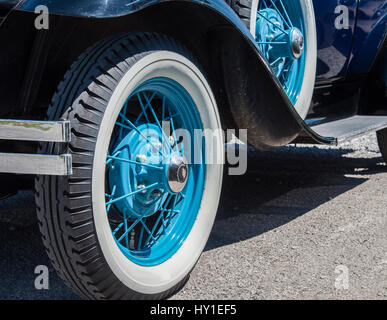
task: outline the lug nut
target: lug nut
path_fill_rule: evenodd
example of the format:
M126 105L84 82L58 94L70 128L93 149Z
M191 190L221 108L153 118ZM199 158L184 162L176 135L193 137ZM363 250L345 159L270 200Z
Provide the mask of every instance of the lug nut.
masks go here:
M138 162L143 163L145 163L147 159L146 155L142 154L138 154L136 158Z
M143 189L147 187L143 184L137 186L137 190ZM147 191L148 190L143 190L141 193L145 194Z

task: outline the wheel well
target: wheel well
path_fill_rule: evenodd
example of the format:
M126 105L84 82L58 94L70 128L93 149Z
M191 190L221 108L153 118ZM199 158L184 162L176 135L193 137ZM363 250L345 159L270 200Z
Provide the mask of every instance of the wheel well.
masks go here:
M8 104L16 105L12 112L12 117L17 118L30 117L38 119L44 117L52 96L65 73L71 65L86 49L102 40L122 33L141 32L155 32L171 36L187 47L198 61L212 86L222 113L223 123L227 126L235 127L230 116L230 112L227 112L228 104L224 94L223 73L221 69L220 56L221 52L216 39L219 32L236 32L222 16L207 8L188 2L167 3L162 5L149 7L139 12L130 15L113 18L89 18L55 15L50 16L50 29L39 31L32 27L35 17L33 13L21 11L14 12L9 25L25 31L18 33L16 41L9 38L4 41L13 42L15 47L24 43L29 43L23 49L24 68L17 69L19 74L13 81L13 88L17 88L12 97L8 98ZM8 34L3 29L3 35ZM3 57L3 61L9 58Z

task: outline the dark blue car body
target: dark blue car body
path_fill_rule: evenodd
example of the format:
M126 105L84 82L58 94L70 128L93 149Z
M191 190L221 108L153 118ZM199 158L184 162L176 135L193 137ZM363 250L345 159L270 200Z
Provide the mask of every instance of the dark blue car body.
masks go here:
M313 0L317 27L319 56L317 75L318 82L323 82L336 80L352 74L368 73L375 57L385 37L387 18L387 2L383 0ZM34 10L36 6L40 4L47 5L53 13L69 14L98 17L110 17L119 16L141 7L146 2L148 6L153 2L159 2L150 0L144 1L111 0L107 2L103 1L72 0L64 1L39 0L29 0L21 7L26 10ZM335 29L335 20L338 15L334 10L341 5L346 6L348 10L348 29ZM212 1L197 1L205 4Z
M122 32L150 31L168 34L184 43L195 55L209 76L220 104L225 106L220 112L226 126L249 128L249 142L257 147L268 148L282 146L291 142L303 132L307 132L315 143L332 143L332 139L321 137L310 130L308 121L301 119L295 110L246 27L232 9L222 0L28 0L1 0L0 4L2 23L0 27L0 41L9 45L0 52L0 69L2 73L13 74L8 79L0 78L1 117L26 118L41 118L55 88L70 65L87 47L108 36ZM385 79L387 4L386 0L313 0L317 27L318 53L316 88L308 119L332 119L357 115L380 114L387 115L387 109L380 85ZM36 15L33 10L39 5L48 6L53 25L49 31L36 32L32 26ZM345 6L349 14L345 29L335 27L335 22L340 16L339 6ZM223 96L225 92L233 95L234 102ZM253 105L253 100L261 102L259 106ZM257 86L262 87L262 93L257 93ZM247 72L249 81L244 84Z
M315 13L317 26L318 44L318 63L317 78L318 82L326 82L344 78L351 75L362 74L368 73L385 37L387 18L387 2L383 0L314 0ZM348 7L349 13L348 29L341 29L339 30L335 28L335 20L338 16L335 12L335 8L339 5L344 5Z

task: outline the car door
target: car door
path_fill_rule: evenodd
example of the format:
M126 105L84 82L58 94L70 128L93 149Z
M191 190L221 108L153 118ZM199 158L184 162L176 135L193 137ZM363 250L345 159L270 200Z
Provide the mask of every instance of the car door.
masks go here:
M356 22L356 15L359 0L313 0L315 12L317 28L318 50L317 83L326 82L330 82L334 80L339 79L345 76L352 48L352 44Z

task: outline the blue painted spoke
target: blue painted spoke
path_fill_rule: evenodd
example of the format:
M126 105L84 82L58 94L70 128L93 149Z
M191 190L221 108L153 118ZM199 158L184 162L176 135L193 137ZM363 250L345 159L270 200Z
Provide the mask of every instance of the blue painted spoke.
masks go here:
M142 221L142 217L141 217L137 219L125 232L118 240L117 238L117 242L121 242L126 236L127 234L133 230L140 221ZM124 226L124 222L122 223L121 223L119 227L118 226L116 230L114 230L113 235L115 235L122 226L123 224ZM127 220L129 219L124 219Z
M280 45L280 44L284 45L285 44L286 46L287 42L278 42L274 41L272 42L258 42L258 44L267 45L274 45L272 44L276 45Z
M140 221L142 224L144 228L151 237L151 238L155 240L155 238L154 238L152 233L151 232L148 228L146 224L141 220Z
M285 15L286 15L286 17L293 28L293 25L290 18L289 17L289 16L285 7L282 2L282 0L279 0L281 6Z
M134 165L138 165L142 166L159 170L163 170L163 167L139 162L127 159L115 157L113 156L108 156L108 159L129 163Z
M263 18L271 24L273 25L281 31L282 33L286 34L288 33L279 26L272 21L267 18L259 12L256 13Z
M150 122L146 112L146 110L143 104L140 93L137 93L137 97L139 102L142 109L142 113L143 113L145 117L147 122L149 123Z
M114 157L120 156L118 155L123 151L120 150L118 151L113 154L113 158ZM106 163L106 165L109 165L113 160L112 159L108 159ZM107 159L109 156L108 154Z
M269 0L274 7L277 12L281 17L282 19L286 24L289 29L293 27L293 25L292 25L290 20L288 21L284 18L282 14L276 5L273 1L274 0ZM265 2L266 2L266 0L262 0Z
M116 190L116 186L115 184L112 190L112 194L111 195L107 195L110 199L114 197ZM108 204L106 211L107 209L107 213L108 215L111 207L111 203L109 206Z
M164 215L165 211L163 210L161 213L162 219L163 231L165 234L166 227L167 227L165 223L165 219ZM164 208L167 208L173 196L170 194L167 199L165 203L164 204Z
M144 139L150 144L151 144L153 148L155 148L159 152L161 156L165 156L164 155L161 150L154 145L149 139L142 134L134 124L121 113L120 114L121 116L132 128L134 130ZM120 126L122 126L126 127L126 126L118 122L116 124Z
M168 217L168 222L169 222L171 218L170 219L171 213L175 212L174 211L175 206L176 208L177 200L179 195L176 195L174 199L174 201L171 209L169 211L168 209L167 219Z
M139 193L157 186L160 183L156 182L148 186L137 190L125 195L113 200L110 201L105 205L108 206L122 200Z
M164 214L165 212L169 212L170 210L167 209L168 206L172 198L172 194L167 197L167 199L164 204L164 208L160 211L158 220L156 222L152 230L152 236L156 230L157 227L161 220L162 222L162 223L156 235L159 234L160 229L163 228L163 231L164 233L167 226L165 224L165 219ZM145 246L147 246L148 245L150 240L150 236L149 236L144 245Z
M166 208L167 208L169 204L171 199L172 199L173 195L170 194L164 204L164 208L160 213L159 218L154 227L154 230L152 230L152 235L160 221L162 222L157 232L156 233L155 238L158 239L161 235L165 234L166 230L166 229L168 226L166 223L165 219L164 214L167 210ZM148 245L148 247L149 247L155 243L153 242L149 242L150 240L149 236L146 243L144 246Z
M145 105L145 107L143 106L141 98L138 93L137 96L140 102L142 109L142 111L138 118L136 119L135 123L139 123L138 122L145 113L146 116L146 110L150 105L151 101L152 101L156 94L156 92L154 92L151 97L149 102ZM147 115L146 118L147 120Z
M176 117L180 115L178 114L172 114L174 115L165 118L164 121L167 121L174 120L172 119Z
M150 110L158 126L162 133L163 138L164 136L165 142L169 147L170 150L169 138L166 135L162 127L154 110L150 104ZM147 102L149 103L147 96L146 96L144 92L144 96Z
M129 234L128 229L128 225L126 215L125 216L124 224L125 228L125 240L126 246L129 250L129 241L128 236Z
M163 211L159 216L159 217L156 221L146 241L145 242L144 247L146 247L148 245L151 238L151 237L156 240L153 235L162 218L163 214Z
M280 61L284 59L281 57L279 58L278 58L274 61L271 63L270 62L270 66L273 66Z

